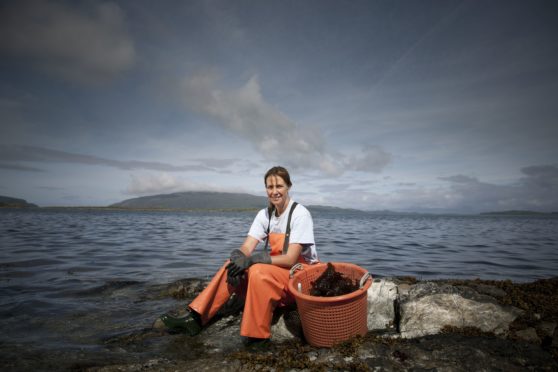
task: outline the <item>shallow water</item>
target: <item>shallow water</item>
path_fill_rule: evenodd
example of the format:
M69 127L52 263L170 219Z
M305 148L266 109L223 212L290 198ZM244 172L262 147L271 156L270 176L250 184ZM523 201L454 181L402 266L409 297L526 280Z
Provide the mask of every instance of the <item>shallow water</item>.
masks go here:
M159 295L162 286L178 279L190 277L209 278L233 249L241 245L255 212L140 212L89 210L39 210L0 210L0 321L2 332L0 336L0 362L21 355L23 349L38 360L28 369L52 364L57 370L63 360L68 366L88 358L97 363L104 358L111 361L134 358L160 350L156 344L139 350L112 346L108 340L149 327L157 316L178 305L176 300ZM352 262L364 267L374 276L412 275L422 279L457 278L508 279L522 282L558 275L558 217L491 216L385 216L332 213L314 216L315 234L319 256L322 261L339 261Z

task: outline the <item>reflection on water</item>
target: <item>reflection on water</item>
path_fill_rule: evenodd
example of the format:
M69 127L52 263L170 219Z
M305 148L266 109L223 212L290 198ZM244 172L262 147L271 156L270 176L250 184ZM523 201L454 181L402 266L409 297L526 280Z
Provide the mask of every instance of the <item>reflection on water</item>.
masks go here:
M192 277L209 278L228 256L230 251L241 244L255 214L251 212L234 213L135 212L88 210L0 210L0 352L5 359L18 354L22 347L60 359L61 350L86 350L90 353L117 353L110 358L118 360L118 351L108 349L103 341L108 337L148 327L158 315L177 305L174 299L157 297L160 286L181 278ZM410 275L423 279L452 277L459 278L506 279L524 282L558 275L558 218L544 217L448 216L386 216L337 214L314 215L315 234L319 256L322 261L343 261L356 263L370 271L375 276L391 276Z

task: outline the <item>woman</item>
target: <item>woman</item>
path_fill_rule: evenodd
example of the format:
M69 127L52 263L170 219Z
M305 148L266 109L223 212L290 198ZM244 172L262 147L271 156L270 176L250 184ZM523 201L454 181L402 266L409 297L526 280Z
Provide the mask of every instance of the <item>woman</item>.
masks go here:
M252 224L247 237L241 247L232 251L230 258L216 274L204 290L188 306L189 311L185 317L177 318L164 314L161 318L167 327L181 329L191 335L197 335L235 291L246 298L241 325L240 334L248 340L266 340L270 338L270 328L274 309L277 305L293 303L294 299L288 289L289 269L298 262L305 264L313 264L318 262L314 239L312 217L307 209L290 198L289 191L292 185L288 171L282 167L277 166L268 170L264 177L269 206L259 211ZM265 240L265 244L262 250L255 252L256 246Z

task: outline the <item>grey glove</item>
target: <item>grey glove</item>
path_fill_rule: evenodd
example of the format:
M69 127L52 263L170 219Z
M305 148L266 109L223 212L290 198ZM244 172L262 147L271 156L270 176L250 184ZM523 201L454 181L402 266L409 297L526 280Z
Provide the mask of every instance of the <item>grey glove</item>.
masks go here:
M232 276L229 271L227 274L226 282L233 287L235 287L235 288L239 286L244 278L244 274L236 276Z
M239 249L234 249L233 251L232 249L230 256L230 260L231 262L235 260L237 258L242 257L246 257L244 253Z
M241 274L252 265L256 263L260 263L271 264L271 258L268 252L259 252L255 253L248 257L243 255L238 257L233 260L227 265L228 275L235 277Z
M231 271L232 270L228 270L229 266L227 266L227 283L232 286L235 287L239 285L242 280L243 275L233 275ZM243 257L246 257L242 251L238 249L234 249L232 252L231 250L230 259L231 264L234 260L239 259Z

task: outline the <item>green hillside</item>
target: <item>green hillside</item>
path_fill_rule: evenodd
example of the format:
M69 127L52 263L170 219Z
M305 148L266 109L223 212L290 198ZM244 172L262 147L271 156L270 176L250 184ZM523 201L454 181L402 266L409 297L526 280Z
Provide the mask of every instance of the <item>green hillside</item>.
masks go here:
M128 199L121 202L110 205L109 207L118 208L143 209L257 209L264 208L267 204L267 198L262 196L256 196L248 194L236 193L206 192L178 192L178 193L154 195Z
M30 203L23 199L16 198L4 196L0 196L0 208L35 208L38 206L37 205Z

